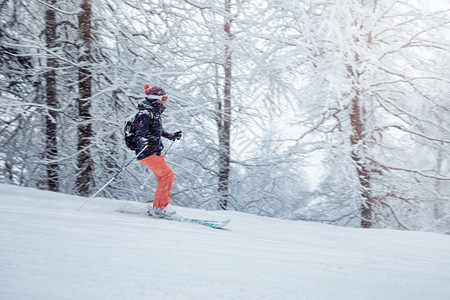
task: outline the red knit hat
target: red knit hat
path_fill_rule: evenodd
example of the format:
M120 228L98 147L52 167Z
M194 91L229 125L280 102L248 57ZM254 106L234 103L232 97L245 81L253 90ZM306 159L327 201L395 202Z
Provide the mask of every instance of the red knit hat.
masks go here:
M164 89L158 86L152 86L148 83L147 82L144 86L144 88L146 95L152 95L161 96L165 96L166 94Z

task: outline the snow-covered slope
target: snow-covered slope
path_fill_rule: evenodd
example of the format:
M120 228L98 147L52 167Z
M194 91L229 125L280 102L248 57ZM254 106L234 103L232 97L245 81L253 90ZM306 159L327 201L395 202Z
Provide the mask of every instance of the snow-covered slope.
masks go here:
M144 204L95 198L80 211L76 211L86 198L0 184L0 299L314 299L406 299L450 299L450 236L429 233L343 228L313 223L266 218L234 212L211 212L178 207L180 214L192 217L232 220L225 230L218 230L198 225L153 219L144 216L115 213L118 209L142 210Z

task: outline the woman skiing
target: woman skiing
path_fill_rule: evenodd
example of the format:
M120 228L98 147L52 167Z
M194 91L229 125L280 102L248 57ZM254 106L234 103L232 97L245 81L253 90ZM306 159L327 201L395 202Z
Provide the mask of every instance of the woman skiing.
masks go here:
M157 187L153 203L153 207L151 204L147 205L148 214L151 216L158 216L164 218L170 218L176 215L174 208L169 202L172 184L174 178L174 174L170 167L166 164L165 160L161 153L164 147L160 137L163 137L171 140L180 139L182 135L181 130L171 134L165 131L162 125L161 116L165 109L164 103L168 98L164 90L158 86L151 86L147 82L144 87L146 97L138 106L139 112L136 116L134 121L135 131L135 142L137 146L135 150L138 155L147 145L147 148L136 158L142 163L152 170L157 180Z

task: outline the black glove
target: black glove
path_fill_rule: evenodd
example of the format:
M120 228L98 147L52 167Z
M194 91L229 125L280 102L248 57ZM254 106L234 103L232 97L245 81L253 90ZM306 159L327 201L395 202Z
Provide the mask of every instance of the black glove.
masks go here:
M173 136L172 140L174 141L176 138L177 140L181 139L182 135L182 131L178 131L176 132L171 136Z

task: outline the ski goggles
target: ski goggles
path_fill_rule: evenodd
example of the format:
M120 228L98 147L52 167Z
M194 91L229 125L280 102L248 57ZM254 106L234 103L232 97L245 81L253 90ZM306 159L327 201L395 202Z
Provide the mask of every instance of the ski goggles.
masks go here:
M145 97L150 100L160 101L162 103L166 102L168 100L168 96L166 95L159 96L157 95L149 95Z

